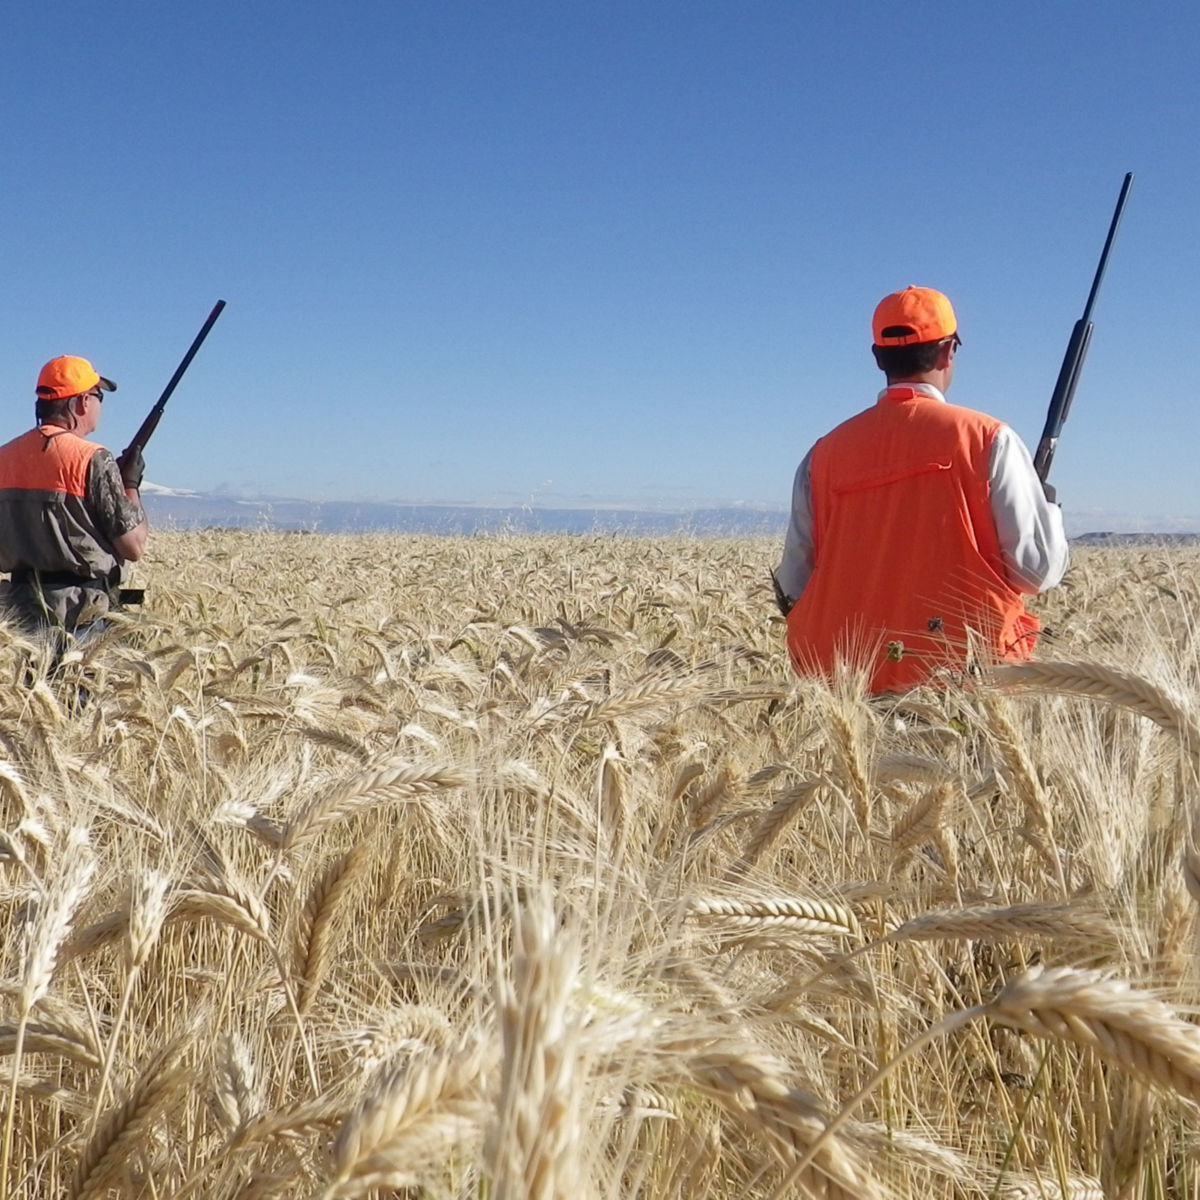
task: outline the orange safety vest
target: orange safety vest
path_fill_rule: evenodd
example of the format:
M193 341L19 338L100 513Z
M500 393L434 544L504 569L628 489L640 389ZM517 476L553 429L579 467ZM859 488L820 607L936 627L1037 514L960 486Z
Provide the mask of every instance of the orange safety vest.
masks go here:
M80 498L85 496L88 467L93 456L101 447L56 426L43 426L29 431L0 448L0 487L21 490L64 494Z
M1040 624L1025 610L1022 594L1008 582L990 504L988 482L992 444L1001 423L981 413L946 403L904 385L890 386L874 407L848 420L817 442L810 456L810 488L813 525L813 574L787 619L789 653L797 673L830 676L839 658L867 668L872 693L897 692L924 682L943 667L960 674L970 660L1028 659Z
M87 493L91 466L103 448L57 426L44 426L28 431L0 447L0 571L20 573L34 570L44 577L63 575L95 580L108 577L121 561L108 535L98 525Z

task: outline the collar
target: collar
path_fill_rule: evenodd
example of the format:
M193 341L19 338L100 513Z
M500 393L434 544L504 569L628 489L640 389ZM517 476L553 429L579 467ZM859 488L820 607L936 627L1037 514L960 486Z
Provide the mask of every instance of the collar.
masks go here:
M886 397L894 402L899 402L912 398L916 395L926 396L942 403L947 402L943 393L932 384L917 382L909 383L895 383L886 387L878 393L877 400L882 402Z
M35 429L42 437L42 450L46 451L57 438L73 433L74 431L62 426L51 424L42 424Z

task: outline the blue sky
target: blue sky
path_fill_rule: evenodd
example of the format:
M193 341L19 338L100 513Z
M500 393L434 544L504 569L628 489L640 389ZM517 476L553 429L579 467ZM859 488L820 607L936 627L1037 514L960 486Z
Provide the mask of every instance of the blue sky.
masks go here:
M1081 311L1124 171L1137 179L1096 312L1093 344L1053 471L1073 531L1128 526L1200 529L1200 407L1191 375L1200 253L1200 8L1192 4L691 3L213 2L205 5L56 3L13 8L0 43L0 143L8 185L0 196L0 265L8 294L0 373L13 435L28 423L37 368L55 353L82 353L119 382L98 436L118 449L133 432L217 298L229 306L175 396L147 454L149 480L174 487L321 498L537 503L786 504L795 464L817 435L872 401L879 379L868 352L870 312L881 294L914 282L943 288L955 302L964 340L952 399L999 415L1035 444L1068 334Z

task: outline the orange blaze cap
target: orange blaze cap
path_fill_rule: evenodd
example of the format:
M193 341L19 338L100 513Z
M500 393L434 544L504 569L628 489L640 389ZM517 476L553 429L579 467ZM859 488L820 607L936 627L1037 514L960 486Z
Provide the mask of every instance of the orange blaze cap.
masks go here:
M111 392L116 390L116 384L98 374L90 362L84 358L68 355L57 357L46 363L39 374L36 393L39 400L59 400L86 393L98 386L104 390Z
M899 346L939 341L952 335L957 331L957 320L949 299L939 291L910 285L906 290L887 295L875 309L872 325L875 346Z

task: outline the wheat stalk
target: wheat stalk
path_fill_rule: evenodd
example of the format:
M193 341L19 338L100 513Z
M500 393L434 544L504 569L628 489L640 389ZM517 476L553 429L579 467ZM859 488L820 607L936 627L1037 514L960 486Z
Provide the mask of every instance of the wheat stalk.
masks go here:
M75 913L85 896L97 864L88 844L88 836L82 829L72 833L62 874L59 881L39 907L26 957L20 1000L22 1010L27 1013L46 993L53 977L61 947L70 929Z
M136 875L129 906L128 933L126 948L126 969L132 974L142 966L158 938L169 909L168 893L171 885L170 877L163 872L148 870Z
M737 1115L752 1115L787 1161L803 1156L807 1159L795 1182L808 1194L825 1197L829 1200L872 1200L883 1195L873 1179L845 1142L828 1133L828 1122L808 1094L789 1085L782 1064L753 1050L713 1049L691 1056L687 1065L693 1081Z
M96 1092L94 1117L98 1119L106 1095L109 1077L139 971L150 951L157 940L168 911L167 893L171 881L167 875L154 871L144 871L135 877L129 908L128 935L126 946L126 978L117 1014L109 1040L109 1046Z
M325 746L345 753L355 758L362 763L367 763L371 757L371 751L362 741L345 731L327 728L307 723L301 723L291 726L294 732L316 745Z
M162 895L147 896L136 930L131 929L132 905L127 903L75 933L64 945L60 956L65 962L89 954L124 937L127 941L126 953L130 962L148 953L158 935L154 927L185 921L209 919L235 927L259 940L265 940L270 933L270 917L262 902L244 887L212 873L177 884L169 882Z
M716 818L727 801L736 795L737 787L735 774L728 763L722 763L692 798L689 807L688 821L692 830L700 830L707 826Z
M690 680L664 680L652 677L632 687L585 705L577 720L581 727L613 721L695 696L696 684Z
M24 1027L23 1048L24 1053L47 1053L56 1055L89 1069L99 1068L102 1064L99 1051L90 1035L73 1026L47 1019L35 1021L27 1020ZM0 1056L16 1055L20 1030L19 1023L0 1023Z
M31 815L30 804L27 794L25 781L20 771L13 763L6 761L0 761L0 796L6 797L19 809L23 816Z
M184 1046L182 1040L172 1043L151 1058L131 1091L98 1125L80 1154L69 1193L71 1200L85 1200L109 1186L113 1176L144 1143L151 1125L176 1102L188 1074L179 1062Z
M875 785L880 787L895 783L942 785L954 782L956 778L955 773L944 764L917 754L902 752L893 752L877 758L871 766L871 778Z
M327 1198L354 1196L380 1186L409 1186L417 1148L428 1149L423 1143L431 1133L440 1145L444 1137L457 1136L480 1119L479 1091L480 1059L477 1049L458 1047L442 1052L436 1052L384 1070L339 1130L333 1145L331 1178L323 1196Z
M869 832L871 819L873 794L863 739L861 712L847 712L847 702L836 701L830 703L827 710L828 727L837 762L847 785L847 790L859 829L865 835Z
M1067 1041L1095 1051L1101 1058L1139 1077L1146 1083L1200 1105L1200 1029L1178 1017L1160 1000L1136 989L1123 980L1108 978L1097 972L1065 968L1044 968L1036 966L1009 982L980 1012L1033 1034Z
M243 885L227 877L207 875L190 880L190 885L179 888L174 892L168 918L170 922L208 918L237 929L255 939L264 942L270 942L271 924L269 913L262 901Z
M922 941L941 939L992 941L1023 936L1049 938L1076 938L1082 941L1097 942L1111 941L1112 931L1107 922L1097 914L1080 911L1070 905L1033 903L1003 907L984 907L928 912L905 922L885 937L883 942Z
M301 1014L307 1013L327 973L334 918L355 880L361 873L367 862L366 844L362 842L331 863L313 885L299 914L293 958L298 1007Z
M257 1114L259 1106L256 1065L245 1038L239 1034L226 1034L218 1041L215 1061L213 1097L214 1106L224 1127L234 1136L247 1127Z
M597 790L598 808L604 827L610 830L623 830L628 821L628 767L616 746L610 743L602 751Z
M901 816L888 835L894 852L901 858L906 851L912 851L922 843L936 836L945 810L955 791L954 785L941 784L931 788Z
M823 780L819 777L813 776L782 792L768 810L764 813L747 842L741 858L730 868L727 878L733 881L745 875L780 838L788 827L813 800Z
M579 1189L577 1143L581 1135L574 1067L573 1025L567 1007L578 967L578 951L571 938L562 936L548 892L542 891L520 907L514 917L512 979L500 985L498 1001L503 1050L497 1117L487 1141L486 1155L498 1200L567 1200Z
M22 1075L18 1080L17 1093L19 1097L50 1105L55 1105L76 1118L86 1117L91 1110L91 1102L87 1095L64 1086L59 1080L26 1075Z
M1067 1177L1064 1187L1053 1172L1048 1171L1037 1179L1018 1180L1001 1186L997 1194L999 1200L1108 1200L1108 1193L1096 1179Z
M995 694L986 694L982 700L1000 756L1025 808L1030 827L1045 836L1048 842L1053 840L1053 818L1035 765L1030 757L1012 720L1007 702L1003 697Z
M1132 672L1094 662L1072 661L1040 661L996 666L992 671L992 679L1000 685L1088 696L1134 710L1176 735L1194 751L1200 741L1196 715L1187 701L1148 679Z
M457 768L440 766L428 767L399 765L354 776L327 792L320 793L307 803L283 828L280 846L283 851L289 851L329 826L367 808L465 786L470 782L469 773Z
M273 1111L247 1116L239 1106L236 1115L242 1118L242 1123L231 1140L230 1146L234 1149L250 1146L281 1137L295 1137L313 1133L324 1134L343 1124L347 1118L352 1105L350 1100L332 1096L320 1096L315 1099L301 1101Z
M774 927L801 933L859 936L860 930L856 916L848 907L833 902L795 896L776 896L739 899L723 897L698 897L687 902L687 915L689 919L736 931Z
M96 867L86 831L76 828L69 835L62 874L56 886L44 897L34 921L25 960L19 994L20 1014L14 1037L12 1071L0 1158L0 1196L7 1196L17 1089L30 1011L47 993L54 974L60 949L69 931L76 910L86 894Z

